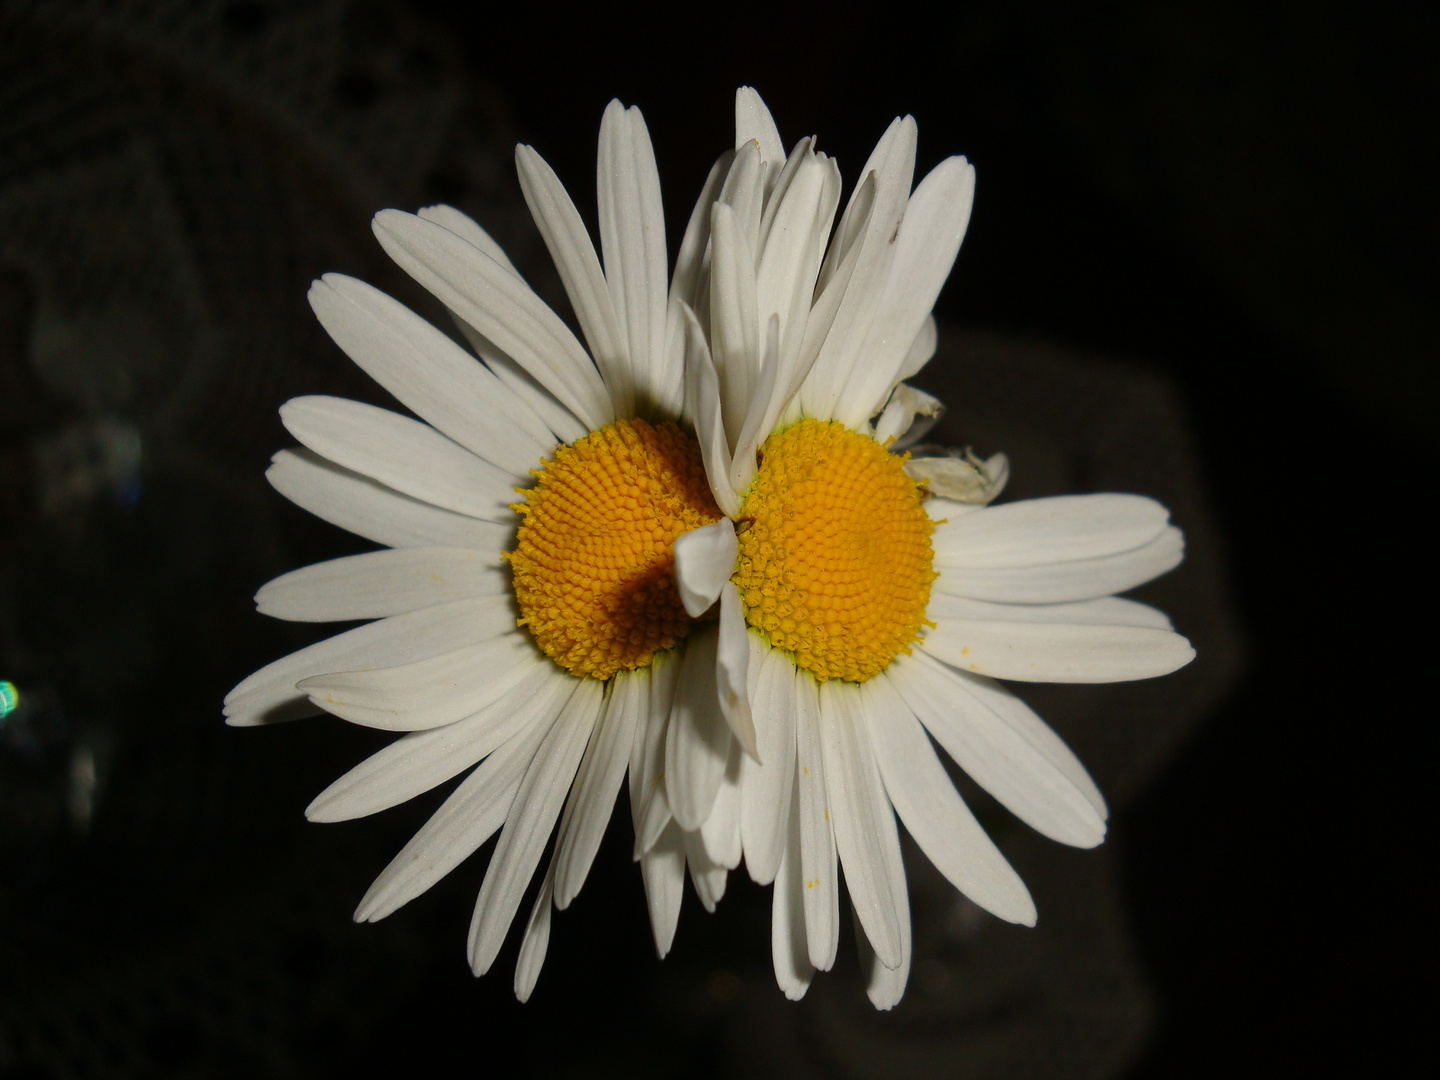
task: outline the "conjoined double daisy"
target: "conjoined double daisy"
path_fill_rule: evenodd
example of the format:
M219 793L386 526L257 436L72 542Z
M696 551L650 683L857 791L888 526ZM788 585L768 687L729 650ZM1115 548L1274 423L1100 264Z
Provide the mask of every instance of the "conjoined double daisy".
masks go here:
M690 615L718 608L720 711L673 712L666 737L662 812L642 812L637 851L651 850L668 818L699 835L712 862L746 869L762 885L773 881L772 956L779 986L794 999L834 960L838 938L838 876L842 869L855 914L870 999L880 1009L898 1003L908 978L912 934L896 815L946 879L974 902L1007 921L1033 925L1037 914L1026 888L962 802L930 742L932 736L971 777L1020 819L1062 843L1093 847L1105 836L1106 804L1081 764L1032 711L995 681L1109 682L1163 675L1189 662L1194 652L1159 610L1114 596L1178 565L1184 541L1158 502L1126 494L1069 496L986 507L1005 480L1005 459L909 458L891 451L931 421L939 403L904 384L935 352L933 305L957 255L971 210L975 173L963 157L944 160L911 191L916 149L914 119L897 119L879 140L831 236L841 183L835 165L803 138L788 155L759 95L743 89L737 98L737 149L722 177L712 178L707 257L683 301L687 324L686 390L712 494L725 519L681 535L675 542L676 583Z
M426 890L499 831L470 925L469 959L477 975L491 967L548 847L551 853L521 943L514 990L527 999L545 957L552 908L566 908L582 887L627 774L636 844L658 953L672 944L687 869L703 905L713 907L741 859L757 883L775 882L772 949L779 986L794 998L836 957L841 869L851 895L875 1005L897 1003L909 972L910 923L895 813L942 872L974 901L1012 922L1035 921L1028 893L960 800L925 732L1014 814L1057 841L1091 847L1105 834L1105 804L1079 762L1026 706L991 680L1110 681L1164 674L1193 655L1160 612L1114 596L1177 565L1183 542L1158 503L1126 494L1071 497L986 507L1004 483L1005 461L896 454L936 418L940 403L903 383L934 354L933 304L956 256L969 215L974 173L961 157L943 162L911 193L916 125L897 119L876 148L831 235L842 184L837 167L805 138L788 155L758 94L738 92L736 147L712 168L668 275L657 167L641 114L612 101L601 124L598 170L600 254L557 177L530 147L516 149L522 190L565 286L585 344L536 296L481 226L449 207L377 214L374 231L390 257L449 308L473 353L383 293L343 274L316 281L309 300L332 339L420 420L339 398L295 398L280 413L303 448L278 453L268 479L298 506L385 547L284 574L257 594L261 612L300 621L375 620L269 664L226 696L229 723L250 726L317 711L404 735L322 791L306 812L313 821L343 821L391 807L471 770L362 898L356 919L379 920Z

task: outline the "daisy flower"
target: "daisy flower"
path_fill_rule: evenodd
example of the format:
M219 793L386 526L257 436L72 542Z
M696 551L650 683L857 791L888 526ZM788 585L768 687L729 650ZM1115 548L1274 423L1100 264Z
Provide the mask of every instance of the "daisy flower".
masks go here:
M585 344L544 304L481 226L449 206L377 214L373 230L388 255L449 308L474 354L396 301L362 281L332 273L315 282L308 297L321 325L355 362L420 419L334 397L299 397L281 407L282 421L303 447L278 453L267 475L274 488L299 506L384 548L296 570L268 583L256 596L262 613L300 621L375 620L278 660L241 682L225 699L229 724L254 725L323 710L352 723L405 734L323 790L306 811L311 821L344 821L389 808L472 769L370 887L354 917L378 921L426 890L499 831L469 929L469 960L477 976L490 968L554 832L556 841L524 934L515 979L516 995L527 999L544 960L552 908L566 908L583 884L628 770L634 808L659 780L657 747L673 716L715 712L718 624L689 616L676 589L673 538L719 520L698 446L682 420L684 327L680 306L671 302L659 181L649 134L638 110L612 102L602 118L598 160L600 255L557 176L531 147L516 148L520 184L573 306ZM687 861L685 837L665 814L641 861L657 949L663 957L674 937ZM707 905L723 891L725 871L706 861L696 869ZM676 286L688 295L698 268L694 243L677 257ZM662 815L664 798L644 805Z
M706 192L710 210L688 242L708 250L683 301L687 327L686 392L715 502L725 517L677 538L674 559L681 596L692 616L718 606L718 684L724 711L673 713L666 733L663 812L642 812L636 850L649 851L672 816L720 866L745 866L759 884L773 883L772 950L778 985L793 999L834 962L838 937L838 877L843 868L872 1002L883 1010L901 1000L911 961L911 927L896 816L944 876L974 902L1007 921L1032 925L1037 913L1025 886L967 809L931 744L932 738L982 787L1028 825L1065 845L1095 846L1106 833L1106 804L1080 762L1022 701L996 681L1108 682L1160 676L1188 663L1194 652L1161 611L1115 596L1174 568L1182 559L1183 539L1158 502L1125 493L1069 496L987 506L1005 480L1005 460L941 455L920 460L892 452L938 415L938 401L904 384L934 353L932 308L957 255L970 215L975 172L962 156L945 159L912 190L917 128L911 117L895 120L876 146L831 234L841 186L836 165L804 138L787 155L768 111L754 90L737 94L737 149Z

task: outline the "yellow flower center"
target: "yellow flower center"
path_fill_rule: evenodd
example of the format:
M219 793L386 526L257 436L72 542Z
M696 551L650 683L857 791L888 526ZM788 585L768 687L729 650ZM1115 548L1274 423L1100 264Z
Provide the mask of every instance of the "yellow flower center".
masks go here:
M658 652L672 647L689 633L691 622L683 607L674 578L673 541L680 534L721 518L709 489L698 444L669 421L655 427L639 419L616 421L563 448L533 473L539 480L515 508L522 518L515 551L507 553L521 615L540 648L558 664L575 674L606 680L620 670L648 666Z
M933 579L932 524L922 504L924 490L902 470L907 455L893 455L877 442L838 423L806 419L768 438L761 449L761 463L742 507L738 530L739 552L734 582L741 592L749 625L761 631L773 646L792 654L796 664L819 680L840 679L862 683L882 670L919 635Z

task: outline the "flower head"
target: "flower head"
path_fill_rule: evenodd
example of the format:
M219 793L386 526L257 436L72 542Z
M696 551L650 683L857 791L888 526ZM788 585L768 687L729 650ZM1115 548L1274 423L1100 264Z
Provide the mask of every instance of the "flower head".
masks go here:
M650 732L664 730L673 707L714 706L715 625L689 616L676 589L674 537L719 519L695 438L683 427L683 322L669 295L659 183L648 133L639 112L611 102L601 126L598 178L601 255L552 169L526 145L515 154L522 188L566 287L586 345L541 301L481 226L449 206L376 215L374 233L394 260L448 307L475 354L382 292L345 275L327 274L309 292L314 313L339 347L420 419L333 397L299 397L281 408L282 420L304 448L279 452L267 477L283 495L325 520L383 545L382 549L297 570L268 583L256 597L262 613L303 621L376 619L277 661L241 682L225 699L230 724L254 725L322 709L357 724L405 734L322 791L306 812L313 821L336 821L378 812L472 770L371 886L355 914L358 920L379 920L423 892L499 831L470 928L469 957L477 975L490 968L554 831L552 855L526 929L514 986L523 1000L531 991L545 954L551 907L566 908L585 880L628 769L637 808L642 775L656 764ZM668 951L678 916L685 861L679 830L674 828L641 859L658 951Z
M779 986L794 999L834 960L838 937L838 871L843 869L856 916L871 1001L888 1009L903 995L911 957L910 919L896 815L940 871L966 896L1003 919L1032 925L1037 914L1027 890L964 804L932 747L927 731L978 783L1029 825L1062 843L1093 847L1105 836L1105 802L1077 759L1028 707L994 680L1104 682L1164 675L1190 661L1193 651L1160 611L1115 596L1178 565L1184 544L1162 505L1133 495L1070 496L987 507L1005 482L1006 461L892 453L934 421L939 402L903 383L933 355L936 339L931 310L959 250L971 209L975 172L962 157L944 160L911 191L917 128L909 117L893 122L867 162L832 235L840 188L838 169L805 138L787 155L759 95L743 88L737 96L737 150L719 163L682 249L710 253L676 274L687 317L686 396L716 504L726 517L676 539L679 592L693 615L719 604L718 712L672 713L666 744L665 794L676 821L722 866L745 865L759 884L774 882L773 959ZM639 851L658 834L641 827Z

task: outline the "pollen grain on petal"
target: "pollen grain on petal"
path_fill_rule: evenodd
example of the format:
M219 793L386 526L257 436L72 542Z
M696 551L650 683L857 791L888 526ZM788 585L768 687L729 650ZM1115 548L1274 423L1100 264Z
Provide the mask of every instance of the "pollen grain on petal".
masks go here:
M745 606L747 622L819 680L838 679L862 683L885 669L893 658L918 638L933 579L932 524L923 506L924 490L902 470L906 456L890 454L881 444L836 422L806 419L770 436L761 449L761 462L742 508L735 582Z
M536 472L537 483L515 507L522 519L514 552L507 553L522 618L542 651L571 673L606 680L618 672L648 666L658 652L672 647L689 633L691 621L685 611L674 578L673 543L676 536L722 517L710 493L698 444L670 422L654 425L637 419L616 421L561 449Z

